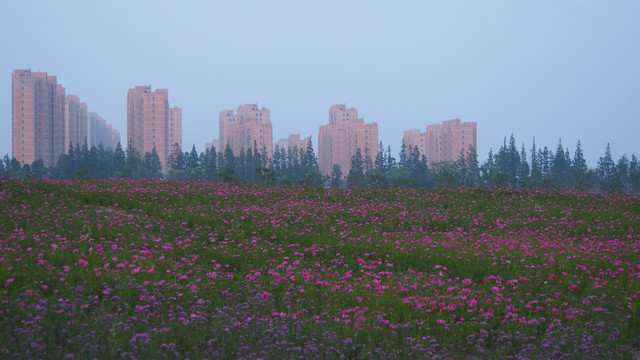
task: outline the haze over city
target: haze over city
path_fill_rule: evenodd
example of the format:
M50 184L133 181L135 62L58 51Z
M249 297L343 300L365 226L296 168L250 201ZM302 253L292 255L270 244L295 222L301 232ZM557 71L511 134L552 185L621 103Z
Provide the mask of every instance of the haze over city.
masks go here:
M419 129L454 118L478 124L478 155L483 162L491 146L495 151L510 134L529 151L534 135L538 146L556 147L559 137L572 154L579 139L589 166L594 168L610 142L613 156L640 154L636 135L640 132L640 49L640 33L632 22L640 12L640 2L526 2L403 2L327 1L318 3L241 1L229 3L149 1L94 3L86 2L8 1L0 4L1 73L0 110L0 155L11 154L11 74L14 69L29 69L57 76L58 82L121 132L121 141L126 142L127 116L127 90L140 84L168 90L171 104L182 108L182 140L185 151L193 145L201 152L205 144L218 136L218 114L251 102L270 109L274 141L296 132L318 144L318 127L327 123L330 105L343 103L355 108L366 123L377 122L380 140L398 153L404 130Z

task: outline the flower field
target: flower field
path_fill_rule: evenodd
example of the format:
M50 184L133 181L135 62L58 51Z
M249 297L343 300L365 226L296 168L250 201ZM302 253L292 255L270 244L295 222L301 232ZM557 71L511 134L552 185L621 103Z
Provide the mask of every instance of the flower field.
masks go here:
M274 187L147 180L29 181L0 180L0 358L106 359L335 358L389 359L394 358L553 358L639 358L640 349L640 196L490 189L425 190L405 189L329 189L305 187Z

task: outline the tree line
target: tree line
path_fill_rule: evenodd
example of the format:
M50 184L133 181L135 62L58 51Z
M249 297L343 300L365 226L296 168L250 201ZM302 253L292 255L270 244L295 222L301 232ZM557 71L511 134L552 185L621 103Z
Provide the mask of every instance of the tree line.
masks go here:
M46 168L40 159L25 165L7 155L0 161L0 177L25 179L30 178L58 178L67 179L95 177L100 178L166 178L180 180L277 184L302 184L333 187L368 186L384 188L391 186L426 187L477 187L481 186L514 187L527 189L544 188L601 192L640 192L640 165L636 156L622 155L617 162L612 159L609 143L594 169L587 166L579 140L571 156L569 149L562 146L561 140L554 151L546 147L538 148L534 142L528 154L523 143L517 150L515 138L511 135L508 141L506 137L497 152L490 150L487 159L480 164L475 148L462 149L458 160L429 164L425 155L420 153L417 146L408 148L403 142L397 158L393 156L390 146L386 147L380 142L377 154L373 160L368 152L362 153L359 148L351 159L350 169L346 175L338 164L334 164L330 175L321 175L311 141L306 148L276 146L272 158L267 157L266 148L258 149L256 145L235 155L228 144L221 152L212 146L199 154L194 145L190 151L183 152L178 144L174 144L168 160L168 171L163 176L161 162L155 149L143 155L129 145L125 151L119 142L115 149L83 145L70 146L67 154L62 154L54 167Z

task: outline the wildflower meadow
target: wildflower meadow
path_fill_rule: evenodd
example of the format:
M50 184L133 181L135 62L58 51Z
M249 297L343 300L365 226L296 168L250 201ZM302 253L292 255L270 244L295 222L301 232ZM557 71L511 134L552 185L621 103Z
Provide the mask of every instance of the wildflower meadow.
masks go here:
M0 180L0 358L87 359L237 359L289 358L294 359L404 359L492 359L517 358L634 359L640 357L640 194L598 194L560 191L471 188L447 189L331 189L319 187L248 185L157 180Z

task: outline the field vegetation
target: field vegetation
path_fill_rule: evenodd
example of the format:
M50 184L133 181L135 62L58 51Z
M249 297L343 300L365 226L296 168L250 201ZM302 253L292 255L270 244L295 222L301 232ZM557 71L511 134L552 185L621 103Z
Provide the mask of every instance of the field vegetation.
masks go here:
M252 185L159 180L0 180L0 358L121 358L125 359L318 358L379 359L402 358L450 358L489 359L520 358L631 359L640 357L640 196L636 194L600 194L547 190L529 191L506 188L411 189L402 187L337 189L317 187Z

